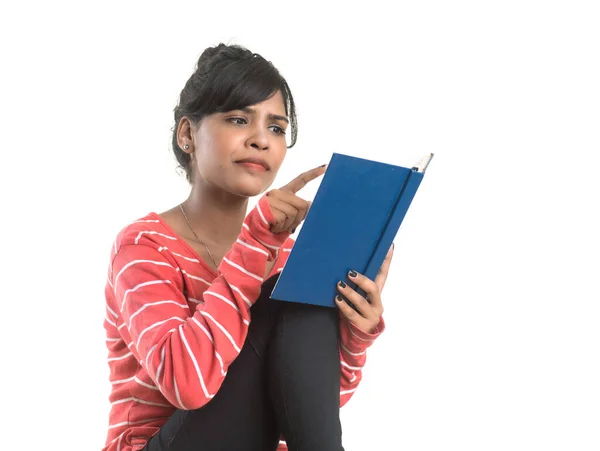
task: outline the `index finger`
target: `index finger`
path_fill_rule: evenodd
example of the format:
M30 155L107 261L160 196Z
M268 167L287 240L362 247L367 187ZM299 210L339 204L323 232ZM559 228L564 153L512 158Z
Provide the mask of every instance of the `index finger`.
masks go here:
M295 194L297 192L305 186L311 181L324 174L328 165L323 165L305 172L300 175L284 186L279 190L287 191Z

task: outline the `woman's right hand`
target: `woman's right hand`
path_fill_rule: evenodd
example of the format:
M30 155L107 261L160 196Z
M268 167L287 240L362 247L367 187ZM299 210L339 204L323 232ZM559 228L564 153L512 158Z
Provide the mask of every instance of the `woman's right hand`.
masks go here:
M296 196L296 193L310 182L325 173L327 165L323 165L303 173L281 188L272 190L267 193L267 199L272 212L276 221L271 227L271 231L274 233L288 232L293 233L297 227L305 218L312 203Z

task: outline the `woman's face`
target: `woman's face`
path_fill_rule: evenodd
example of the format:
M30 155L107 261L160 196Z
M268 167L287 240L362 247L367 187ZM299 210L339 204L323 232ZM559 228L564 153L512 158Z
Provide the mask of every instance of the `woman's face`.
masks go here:
M288 126L282 94L278 91L267 100L240 110L212 114L204 117L192 131L194 156L192 160L194 183L210 184L233 194L246 197L255 196L267 190L273 182L286 154L287 148L285 132Z

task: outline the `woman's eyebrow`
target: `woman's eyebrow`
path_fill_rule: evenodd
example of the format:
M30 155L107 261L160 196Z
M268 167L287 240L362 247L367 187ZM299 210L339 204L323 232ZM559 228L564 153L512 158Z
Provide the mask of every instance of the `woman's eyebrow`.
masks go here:
M267 119L274 120L280 120L285 122L289 125L289 121L287 117L275 114L269 114ZM239 110L250 114L254 114L257 112L253 109L248 107L244 107Z

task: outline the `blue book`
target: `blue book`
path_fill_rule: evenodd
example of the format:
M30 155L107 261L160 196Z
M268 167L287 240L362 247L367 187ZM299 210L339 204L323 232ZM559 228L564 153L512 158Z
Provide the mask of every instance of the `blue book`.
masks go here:
M294 246L270 296L277 300L335 307L336 285L341 280L356 289L346 276L352 269L374 280L419 187L433 154L429 154L416 166L410 168L334 153L328 166Z

